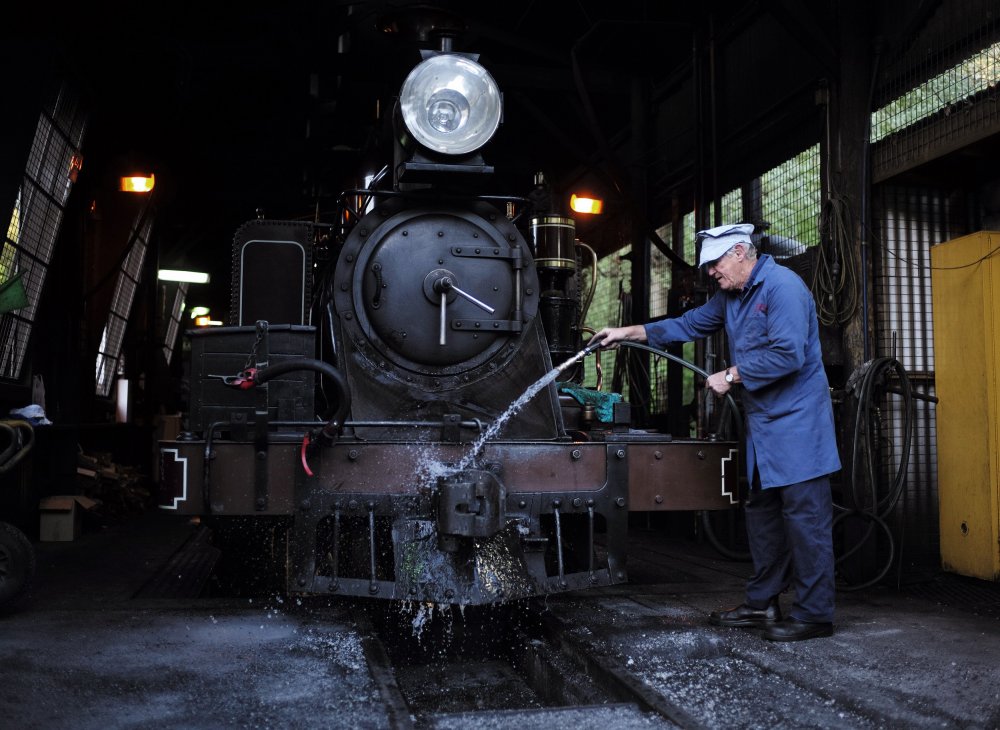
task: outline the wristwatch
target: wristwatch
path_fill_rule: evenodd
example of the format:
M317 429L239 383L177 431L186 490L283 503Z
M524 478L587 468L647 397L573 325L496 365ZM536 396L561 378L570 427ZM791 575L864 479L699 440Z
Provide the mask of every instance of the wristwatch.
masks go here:
M732 384L734 381L734 376L728 367L725 372L725 381L728 383Z

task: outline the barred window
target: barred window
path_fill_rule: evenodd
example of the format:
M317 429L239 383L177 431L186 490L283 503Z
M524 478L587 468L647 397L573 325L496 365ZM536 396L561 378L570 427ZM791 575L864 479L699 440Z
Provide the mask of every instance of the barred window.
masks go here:
M629 257L632 245L627 245L598 261L597 272L597 283L584 325L595 330L599 330L607 326L618 326L630 320L631 282L631 261ZM600 355L602 374L602 390L607 391L612 390L612 380L618 351L602 351ZM597 362L596 358L586 358L583 384L589 387L595 387L598 383Z
M767 232L769 248L763 252L784 256L802 253L806 247L817 245L820 241L819 220L822 192L821 186L819 145L816 144L765 173L761 177L762 216L770 225Z
M19 189L0 254L0 284L11 281L16 276L20 277L19 286L23 286L26 304L0 314L0 379L14 381L21 379L29 341L49 266L71 189L82 166L81 150L86 126L86 116L81 107L76 93L64 84L44 106L37 125L21 185Z
M995 43L968 58L957 65L906 92L872 114L871 142L876 142L941 112L949 113L953 110L957 110L960 103L994 87L1000 82L1000 43Z
M780 256L794 255L820 242L819 223L821 196L820 151L817 143L760 177L762 211L746 211L741 190L736 188L722 196L719 202L720 218L723 224L741 222L758 215L769 223L767 251ZM631 323L630 262L627 257L631 249L628 245L599 262L599 280L586 325L595 329ZM672 269L666 256L654 248L650 260L650 319L660 318L668 314L668 295L673 284ZM661 412L676 405L666 403L668 361L654 357L650 373L649 391L645 398L631 398L636 401L649 403L652 412ZM683 217L681 228L685 261L695 264L695 221L693 211ZM601 354L605 390L612 388L611 376L622 354L619 350ZM687 403L694 398L694 376L690 370L684 370L683 397ZM677 251L670 224L657 230L658 236L670 247ZM682 357L690 363L695 359L695 343L684 343ZM593 359L587 359L585 384L596 383ZM628 381L623 372L616 385L627 391ZM714 202L709 205L709 220L716 220Z
M164 339L163 351L167 365L171 364L174 351L180 329L181 320L184 312L187 294L189 286L188 282L179 282L177 285L167 323Z
M119 362L126 328L136 290L141 280L142 271L154 217L151 205L148 200L134 222L130 235L131 244L121 265L107 321L101 336L96 363L96 393L100 396L108 397L119 368Z
M876 183L886 181L909 169L995 134L1000 121L1000 26L996 15L989 16L984 20L963 4L942 5L934 17L936 24L935 36L948 41L926 49L921 54L903 58L907 63L886 71L884 84L879 89L879 98L887 101L871 115L872 165L872 181Z

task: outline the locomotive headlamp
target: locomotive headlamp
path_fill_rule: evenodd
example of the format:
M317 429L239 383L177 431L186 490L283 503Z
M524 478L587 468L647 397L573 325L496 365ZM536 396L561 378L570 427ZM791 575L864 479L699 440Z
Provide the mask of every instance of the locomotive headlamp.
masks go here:
M400 109L406 128L418 143L436 152L451 155L461 155L476 151L489 141L499 126L502 106L499 88L488 72L477 63L463 56L452 54L441 54L429 57L413 69L404 82L400 95Z

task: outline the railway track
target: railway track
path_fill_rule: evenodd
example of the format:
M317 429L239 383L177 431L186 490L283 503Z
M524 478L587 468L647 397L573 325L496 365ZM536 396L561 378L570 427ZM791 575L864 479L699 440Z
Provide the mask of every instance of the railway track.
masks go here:
M357 629L367 666L391 725L398 728L467 727L473 719L490 717L490 727L503 727L501 717L523 728L529 714L533 725L560 718L556 726L614 728L696 726L680 709L667 705L620 669L587 652L554 615L545 613L541 601L463 608L445 605L338 599L330 621L341 621L344 609ZM249 605L272 605L275 617L282 613L308 615L322 626L330 605L320 598L290 602L252 572L256 562L222 565L205 529L200 527L157 574L138 591L136 598L249 598Z
M401 612L379 606L360 607L354 612L368 665L393 728L466 728L473 722L492 728L545 725L585 728L641 728L697 726L680 708L669 706L614 667L604 665L572 640L556 618L544 614L537 603L461 611L447 607L409 606Z
M677 727L688 728L745 727L883 727L893 724L894 715L856 700L855 693L838 690L822 657L831 653L843 662L839 643L809 647L773 645L749 631L708 627L699 573L709 569L697 562L680 563L650 550L642 553L655 563L657 576L669 576L675 589L687 587L671 597L662 595L663 585L637 583L585 595L467 608L419 603L318 597L289 600L269 586L249 583L243 574L257 564L240 560L231 576L198 533L168 564L163 575L151 581L135 596L150 601L170 597L214 601L249 618L264 605L268 621L289 622L299 637L269 657L279 664L301 651L328 665L351 715L323 716L328 727L352 727L363 718L367 727L432 728L482 726L491 728L537 726L585 728ZM205 576L207 563L213 564L215 580L177 580L182 575ZM733 582L734 578L713 568L704 580ZM355 707L371 708L364 718L354 716ZM643 559L636 558L637 574L642 574ZM859 672L867 671L866 660L858 660Z

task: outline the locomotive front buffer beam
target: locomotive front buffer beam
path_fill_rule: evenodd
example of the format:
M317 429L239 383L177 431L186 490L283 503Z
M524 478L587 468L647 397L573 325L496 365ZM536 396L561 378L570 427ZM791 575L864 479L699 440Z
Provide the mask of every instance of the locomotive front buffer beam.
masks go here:
M264 516L287 518L287 587L290 593L345 595L475 605L624 582L629 511L722 510L738 504L738 453L734 443L673 440L630 442L624 434L604 442L488 442L473 462L462 445L342 441L313 455L308 474L302 465L300 445L278 439L267 451L268 508L262 513L254 485L259 451L253 443L217 440L209 446L200 440L161 442L160 508L209 516Z

